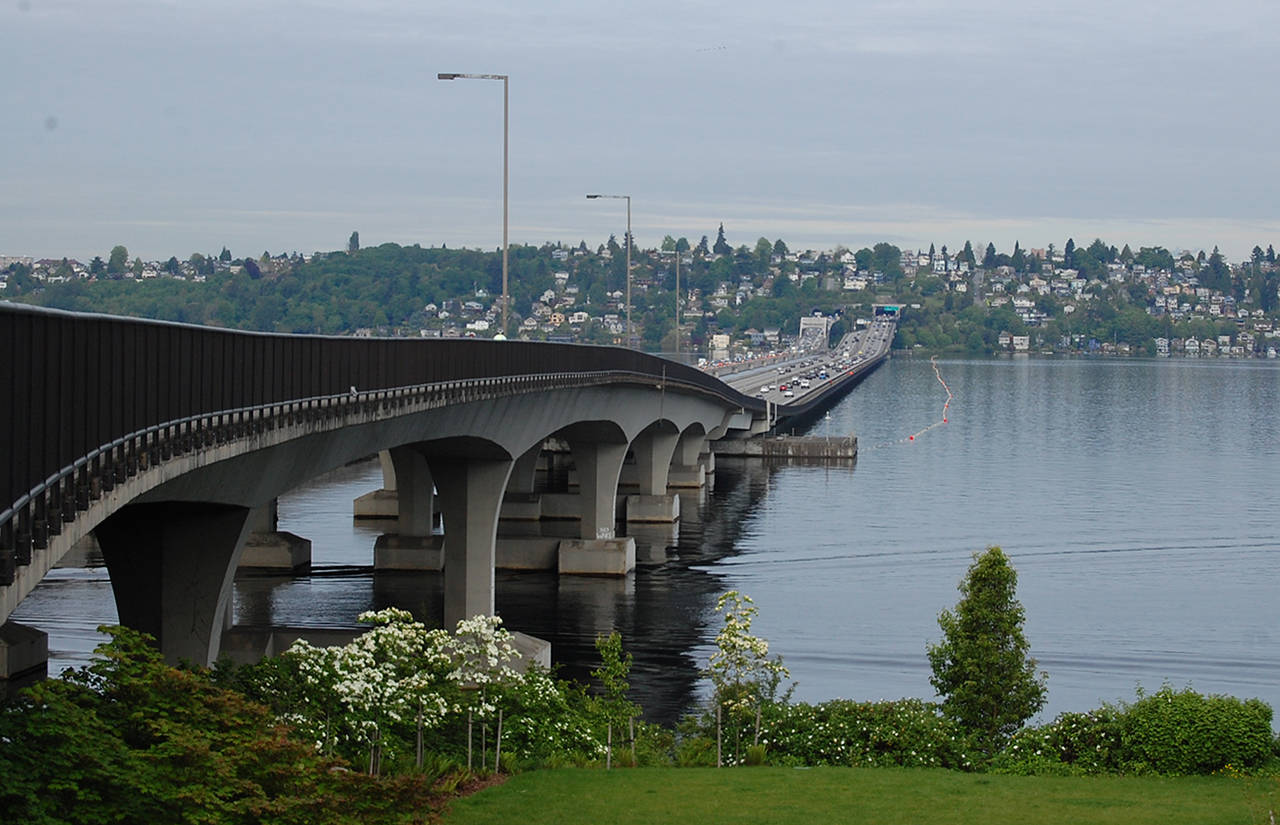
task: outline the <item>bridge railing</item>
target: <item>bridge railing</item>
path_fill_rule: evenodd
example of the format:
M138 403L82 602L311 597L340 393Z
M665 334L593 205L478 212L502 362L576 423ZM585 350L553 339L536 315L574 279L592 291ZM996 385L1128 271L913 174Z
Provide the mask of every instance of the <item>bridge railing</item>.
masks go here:
M49 476L0 513L0 586L14 583L18 566L30 565L34 549L46 549L49 540L105 494L143 472L181 457L286 428L339 422L354 416L388 417L455 404L487 400L522 393L591 386L661 382L661 387L714 395L734 405L740 400L726 385L723 392L696 382L628 370L530 374L447 381L405 387L312 397L194 415L146 427L102 445Z

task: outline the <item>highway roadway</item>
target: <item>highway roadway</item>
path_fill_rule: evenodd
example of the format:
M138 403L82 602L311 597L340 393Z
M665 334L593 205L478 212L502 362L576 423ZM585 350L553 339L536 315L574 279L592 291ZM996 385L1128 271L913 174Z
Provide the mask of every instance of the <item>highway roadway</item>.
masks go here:
M792 358L725 377L726 382L741 392L767 400L775 404L802 404L808 395L819 393L831 382L866 362L880 358L891 346L896 326L893 319L876 319L869 327L846 335L835 348L824 350L812 350L795 354Z

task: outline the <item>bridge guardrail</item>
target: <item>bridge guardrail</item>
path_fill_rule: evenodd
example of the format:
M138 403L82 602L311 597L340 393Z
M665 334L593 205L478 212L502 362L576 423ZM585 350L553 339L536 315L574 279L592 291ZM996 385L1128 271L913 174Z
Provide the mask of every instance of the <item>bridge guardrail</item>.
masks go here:
M152 467L205 448L214 447L284 427L345 418L352 414L385 413L410 407L426 409L529 392L608 384L661 382L661 386L714 396L739 407L743 396L733 391L725 392L698 383L638 371L612 370L605 371L527 374L446 381L403 387L314 397L194 415L146 427L102 445L55 472L0 513L0 586L14 583L18 566L30 565L33 549L45 549L50 538L117 485Z

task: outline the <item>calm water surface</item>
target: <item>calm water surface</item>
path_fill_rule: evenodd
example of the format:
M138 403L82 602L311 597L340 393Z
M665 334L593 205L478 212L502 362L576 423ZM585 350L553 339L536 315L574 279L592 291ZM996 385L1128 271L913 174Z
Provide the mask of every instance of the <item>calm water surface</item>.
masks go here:
M760 611L754 628L789 665L801 699L932 697L925 646L938 638L937 612L953 604L972 553L990 544L1002 545L1016 567L1031 649L1050 678L1046 717L1134 696L1134 687L1185 686L1280 704L1280 634L1277 630L1280 546L1275 490L1280 459L1280 369L1268 362L1069 360L950 360L937 366L954 395L946 423L905 441L940 419L946 394L929 361L895 358L876 372L811 429L813 435L858 433L862 453L855 468L779 467L720 462L714 491L684 499L678 538L661 529L637 535L642 565L624 581L498 572L497 606L509 626L549 639L566 675L585 679L596 634L616 626L635 657L635 696L655 718L670 720L704 695L700 677L718 624L713 602L727 588L750 593ZM376 462L342 468L280 499L280 527L313 540L312 574L247 578L236 582L236 623L351 627L358 612L397 603L438 624L441 588L439 574L372 575L371 547L383 524L351 521L351 500L381 484ZM96 640L95 625L116 620L106 570L92 566L56 570L13 616L50 632L51 671L83 662Z

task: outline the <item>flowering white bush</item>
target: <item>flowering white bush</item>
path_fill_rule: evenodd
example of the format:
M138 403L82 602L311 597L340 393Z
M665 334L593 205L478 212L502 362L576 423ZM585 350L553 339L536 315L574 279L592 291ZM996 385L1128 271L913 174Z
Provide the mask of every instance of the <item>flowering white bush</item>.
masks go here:
M789 672L778 657L770 658L768 641L750 634L751 624L758 611L750 597L735 591L728 591L717 600L716 611L723 614L724 625L716 637L716 650L710 657L708 673L714 685L717 702L730 711L743 710L754 707L764 700L772 698L780 680L789 677Z
M549 673L532 666L523 671L516 668L520 655L498 617L478 616L459 622L454 632L428 629L403 610L391 608L359 616L371 629L344 646L320 648L300 640L278 658L257 670L258 690L270 696L281 717L323 751L367 763L373 772L382 760L413 753L419 735L428 749L457 753L466 741L467 717L486 723L504 710L502 753L525 758L547 758L553 755L593 758L603 755L603 746L579 707L573 705Z

